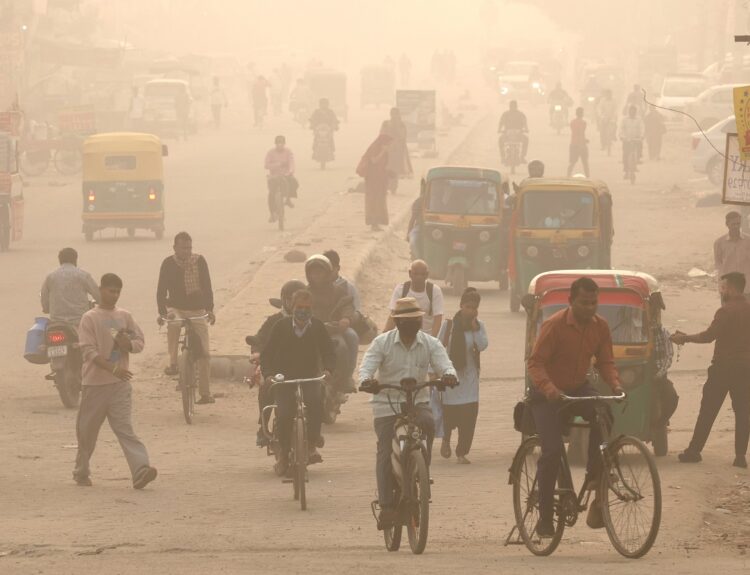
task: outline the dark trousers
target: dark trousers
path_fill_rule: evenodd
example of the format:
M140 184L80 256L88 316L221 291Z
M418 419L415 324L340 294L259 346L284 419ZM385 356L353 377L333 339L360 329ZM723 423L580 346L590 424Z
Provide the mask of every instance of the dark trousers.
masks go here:
M704 385L701 404L692 439L688 447L688 451L700 453L704 447L709 436L713 424L726 398L729 393L735 414L735 455L740 456L746 456L750 434L750 364L743 362L717 364L716 362L709 367L707 380Z
M277 407L276 411L277 427L282 453L286 454L290 451L293 421L296 415L296 387L286 386L279 389L273 390ZM322 423L322 396L320 383L311 383L303 385L303 400L306 407L307 437L308 446L315 446L320 436Z
M395 503L393 499L393 479L391 457L394 432L394 426L398 417L394 415L374 419L374 428L377 438L376 476L379 496L379 503L382 508L392 508ZM427 437L427 463L429 467L435 429L432 412L428 403L416 405L417 416L416 421Z
M531 406L535 424L541 441L542 452L538 462L537 478L540 497L540 520L548 521L552 519L554 508L554 490L560 468L563 449L563 428L570 415L579 415L589 422L594 421L595 411L593 402L583 402L572 405L560 413L560 403L546 401L542 395L534 394ZM592 427L589 437L587 475L591 476L597 472L600 463L598 451L602 439L598 428ZM589 383L574 391L565 393L570 396L581 397L598 395Z
M582 163L584 174L587 178L590 174L589 169L589 155L588 146L585 144L571 144L569 150L569 158L568 177L572 174L574 168L579 159Z
M478 414L478 402L456 405L443 404L444 438L445 441L450 441L452 430L457 428L458 432L458 442L455 449L456 456L460 457L468 454L471 448L475 431Z

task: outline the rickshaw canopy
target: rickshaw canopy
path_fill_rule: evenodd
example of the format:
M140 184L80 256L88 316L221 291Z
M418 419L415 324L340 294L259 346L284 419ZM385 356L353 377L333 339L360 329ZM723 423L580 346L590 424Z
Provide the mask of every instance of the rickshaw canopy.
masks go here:
M83 142L83 181L124 181L159 180L163 179L163 155L166 155L166 150L157 136L151 134L122 132L97 134L89 137Z

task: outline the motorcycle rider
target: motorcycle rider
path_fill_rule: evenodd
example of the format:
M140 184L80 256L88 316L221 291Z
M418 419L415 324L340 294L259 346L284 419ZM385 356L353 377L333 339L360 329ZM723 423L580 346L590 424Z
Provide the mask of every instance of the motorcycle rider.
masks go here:
M313 131L314 136L313 149L314 153L319 144L318 126L327 126L330 130L329 135L330 157L326 158L324 157L318 158L313 153L313 158L322 161L327 161L335 159L335 143L333 133L338 130L339 125L339 121L335 113L330 107L329 101L326 97L319 100L319 108L314 111L310 118L310 127ZM323 152L323 156L328 155Z
M550 118L550 124L553 125L553 116L556 105L560 105L562 109L564 121L567 123L569 115L568 116L569 109L574 103L571 97L563 88L561 82L557 82L555 89L550 92L548 100L550 108L549 110Z
M645 128L643 120L638 114L637 106L630 106L627 117L623 118L620 128L620 138L623 148L623 161L624 177L628 178L629 168L637 172L637 163L639 162L642 148L642 143L645 132ZM631 154L635 165L628 167L628 162Z
M276 181L275 177L282 177L286 179L287 183L287 192L285 198L285 203L288 207L293 208L291 198L297 198L298 183L294 175L295 167L294 154L286 145L286 140L284 135L278 135L275 139L273 148L268 151L265 158L264 166L268 173L268 204L270 216L269 223L273 223L277 220L277 216L274 206L274 186Z
M333 343L324 324L313 316L313 296L308 290L297 290L292 297L292 316L283 318L274 326L269 340L260 357L264 385L270 387L274 375L281 374L287 379L302 379L318 377L322 363L324 376L329 377L335 368L335 356ZM274 389L278 433L281 450L276 466L276 473L282 475L287 471L291 444L292 423L296 412L295 388L289 386ZM307 414L308 464L321 463L322 458L317 449L321 429L323 404L320 383L303 385L302 391Z
M359 377L360 384L364 388L377 376L378 382L385 385L399 385L402 378L413 378L420 382L425 381L429 371L443 378L448 385L456 382L456 372L447 352L438 339L421 330L424 313L415 298L407 297L398 300L391 316L396 328L377 336L367 350L360 366ZM394 390L384 390L372 396L370 402L372 406L377 445L376 474L379 504L381 509L378 519L378 528L382 530L392 526L398 518L398 513L394 508L392 479L391 456L395 419L394 410L399 411L403 396ZM418 416L418 424L427 436L427 463L429 467L435 425L429 403L430 389L424 388L414 397Z
M601 149L604 150L607 148L607 137L614 139L614 129L616 129L617 115L616 104L614 100L612 90L607 89L602 92L602 95L597 103L596 112L597 124L600 136Z
M301 280L289 280L282 286L280 294L281 310L266 318L256 334L247 340L252 340L251 347L251 362L259 364L261 354L268 344L274 327L278 322L286 317L291 317L293 312L292 304L294 293L307 287ZM272 398L268 397L267 386L261 385L258 392L259 414L259 423L262 423L261 419L263 408L270 404ZM261 447L267 446L267 439L260 428L256 437L256 446ZM272 304L274 300L269 300Z
M528 136L528 126L527 119L524 113L519 110L517 101L513 100L509 104L509 109L502 114L498 127L499 139L499 145L502 153L503 146L508 140L507 130L514 130L519 132L519 138L522 144L521 162L525 163L529 143Z
M348 393L356 390L352 375L356 367L359 339L357 334L352 327L355 316L355 310L352 297L348 295L345 285L335 285L335 277L330 260L323 255L317 254L309 257L305 264L305 272L308 283L307 289L311 292L313 299L312 309L314 317L324 322L332 335L342 337L348 351L346 368L337 377L341 387L340 391Z
M91 308L89 296L98 304L100 300L100 292L97 283L89 273L77 267L78 254L75 249L68 247L61 249L58 255L59 267L45 278L41 288L41 304L43 312L49 315L52 322L64 322L77 329L80 323L81 317Z

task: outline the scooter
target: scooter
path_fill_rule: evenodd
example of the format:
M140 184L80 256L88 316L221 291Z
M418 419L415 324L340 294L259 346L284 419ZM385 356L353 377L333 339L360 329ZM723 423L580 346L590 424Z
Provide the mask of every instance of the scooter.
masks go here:
M325 170L327 163L334 160L334 150L333 131L331 126L324 123L319 123L313 130L314 135L313 146L313 160L319 163L322 170Z

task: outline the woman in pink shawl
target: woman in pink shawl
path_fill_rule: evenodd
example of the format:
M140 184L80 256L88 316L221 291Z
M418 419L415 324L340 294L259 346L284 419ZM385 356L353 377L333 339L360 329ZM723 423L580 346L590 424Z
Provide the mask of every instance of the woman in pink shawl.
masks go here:
M388 225L389 221L387 206L387 194L389 177L388 164L389 147L393 138L387 134L381 134L370 146L361 159L357 168L357 174L365 179L365 215L366 225L371 226L372 231L379 231L381 225Z

